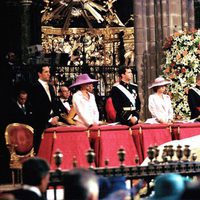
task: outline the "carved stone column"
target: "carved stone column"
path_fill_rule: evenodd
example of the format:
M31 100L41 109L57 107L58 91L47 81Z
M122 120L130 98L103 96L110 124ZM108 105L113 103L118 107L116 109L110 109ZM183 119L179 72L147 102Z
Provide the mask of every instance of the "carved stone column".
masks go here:
M186 26L185 25L186 22L188 25L188 27L189 29L194 28L195 21L194 16L195 16L194 13L194 0L189 0L185 1L182 1L182 27Z
M135 25L134 24L135 32L135 63L137 68L138 76L139 93L142 105L141 116L142 119L146 119L150 116L148 110L148 98L151 92L148 89L148 84L158 76L162 73L161 65L162 57L162 47L164 39L174 32L175 26L179 29L183 29L185 23L189 23L189 27L194 27L194 11L193 0L178 0L174 1L168 0L144 0L136 1L138 0L133 0L134 9Z
M31 8L32 0L19 0L20 8L21 30L21 57L23 61L26 57L27 53L27 47L30 46L31 36L31 18L30 14L31 12Z
M150 80L153 75L155 76L156 74L156 62L155 39L155 25L154 4L154 0L141 0L139 1L134 1L135 30L135 63L137 68L138 76L139 93L142 105L141 116L144 120L146 118L147 112L148 111L147 106L147 102L149 94L148 89L148 85Z

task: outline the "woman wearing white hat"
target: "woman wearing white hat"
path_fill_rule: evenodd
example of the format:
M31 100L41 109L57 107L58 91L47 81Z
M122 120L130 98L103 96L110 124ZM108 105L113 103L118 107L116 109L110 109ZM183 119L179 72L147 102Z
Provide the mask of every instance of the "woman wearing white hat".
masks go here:
M88 74L80 74L76 79L76 80L69 88L75 87L79 87L79 89L73 96L72 102L73 104L73 108L75 109L75 113L77 114L75 118L76 120L76 125L81 126L89 127L93 125L98 125L99 123L99 114L95 99L95 96L91 93L89 91L90 84L97 82L99 82L98 81L89 77Z
M149 87L150 90L152 88L154 92L154 94L150 95L149 98L149 102L148 106L149 110L150 111L153 118L154 123L171 123L173 120L173 110L170 97L169 95L164 94L166 90L166 85L170 84L172 82L164 79L165 78L159 77L154 80L154 81Z

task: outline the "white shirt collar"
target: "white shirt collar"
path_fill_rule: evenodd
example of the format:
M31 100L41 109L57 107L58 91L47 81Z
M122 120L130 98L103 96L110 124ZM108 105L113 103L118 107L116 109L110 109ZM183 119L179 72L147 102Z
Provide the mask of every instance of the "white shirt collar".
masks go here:
M31 191L35 193L39 196L42 197L42 194L38 187L29 185L27 185L26 184L22 186L23 189Z
M49 82L44 81L40 79L37 80L42 84L43 87L49 84L47 83Z
M66 101L67 103L68 99L61 98L59 99L63 102Z
M10 65L14 65L14 63L9 61L8 64Z
M17 104L21 109L24 104L25 107L24 103L22 106L17 100Z

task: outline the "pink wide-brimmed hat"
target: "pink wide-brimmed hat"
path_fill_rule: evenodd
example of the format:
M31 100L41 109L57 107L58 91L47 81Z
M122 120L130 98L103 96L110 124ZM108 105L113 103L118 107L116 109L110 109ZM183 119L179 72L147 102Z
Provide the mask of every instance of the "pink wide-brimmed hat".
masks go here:
M153 83L150 84L148 88L150 89L154 87L167 85L172 83L171 82L170 80L167 80L162 77L159 77L155 79Z
M91 79L88 75L89 74L82 74L77 77L75 82L70 86L68 87L70 88L84 84L93 83L97 82L99 81L95 79Z

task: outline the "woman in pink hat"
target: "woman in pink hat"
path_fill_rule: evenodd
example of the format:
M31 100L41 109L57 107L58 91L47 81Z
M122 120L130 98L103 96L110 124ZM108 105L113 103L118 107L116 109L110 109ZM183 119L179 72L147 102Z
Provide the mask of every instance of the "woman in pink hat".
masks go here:
M79 87L78 91L73 95L73 97L72 101L74 109L76 113L76 118L75 116L76 124L76 125L81 126L89 127L94 125L98 125L99 123L99 114L95 99L95 96L91 93L89 92L90 86L90 84L92 84L99 81L89 78L88 74L80 74L76 79L76 80L69 88L75 87Z
M150 90L152 88L154 92L153 94L149 96L149 101L148 105L149 111L150 111L153 118L152 121L154 121L154 123L171 123L173 120L173 110L170 97L169 95L164 94L166 90L166 85L170 84L172 82L164 79L165 78L159 77L154 80L154 81L149 87Z

